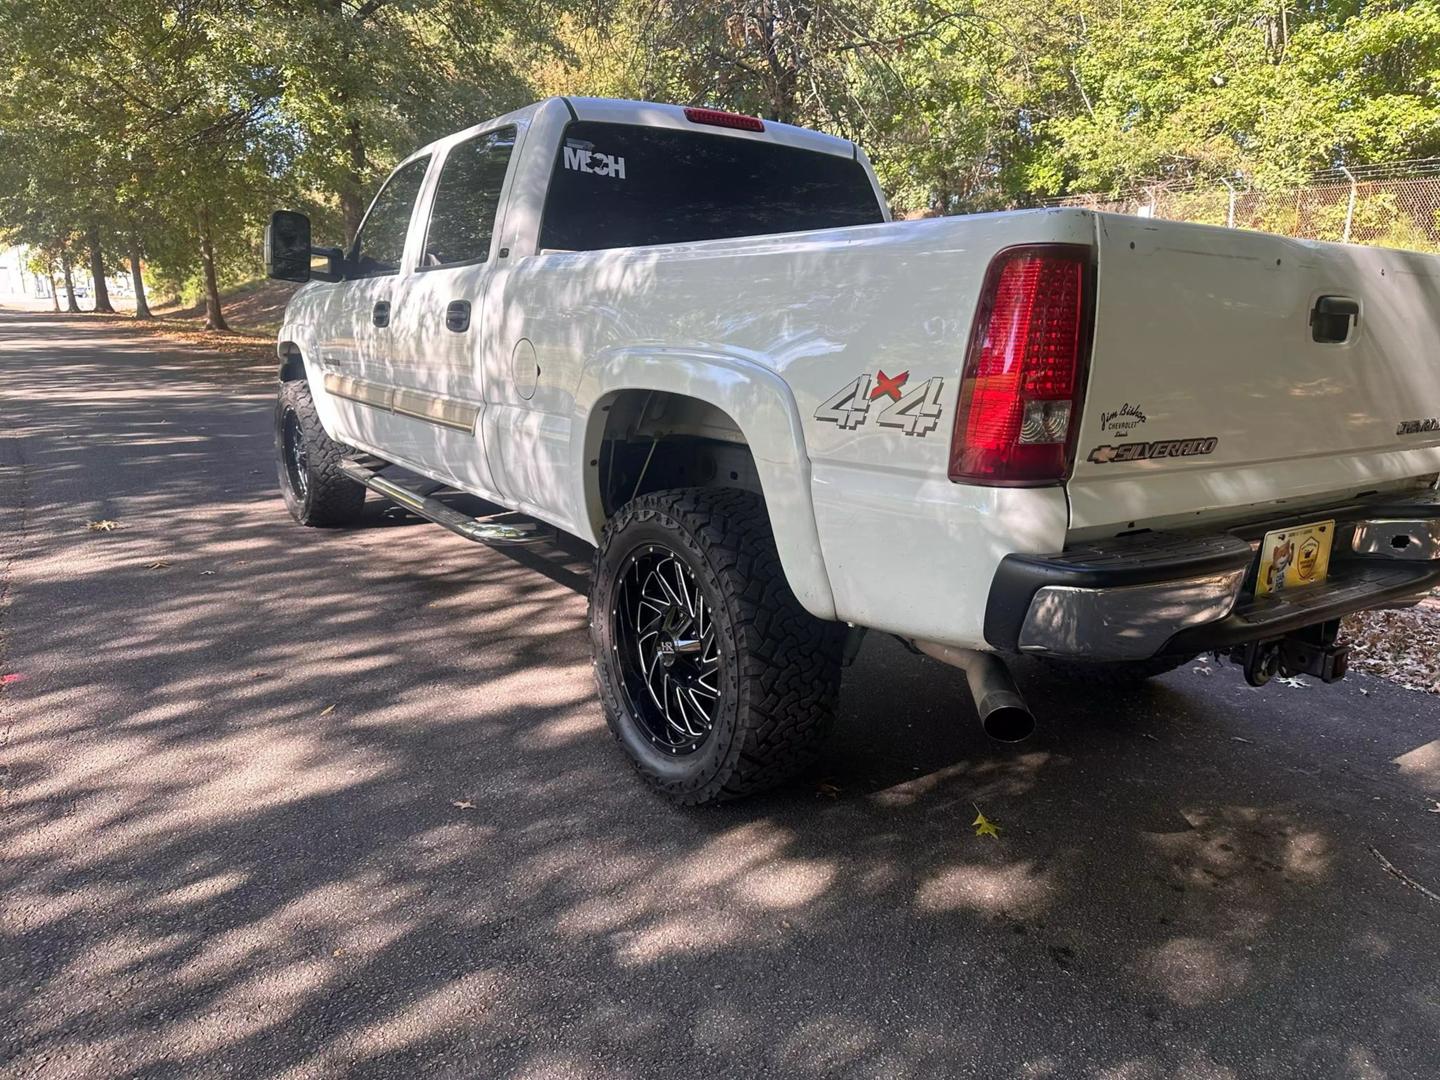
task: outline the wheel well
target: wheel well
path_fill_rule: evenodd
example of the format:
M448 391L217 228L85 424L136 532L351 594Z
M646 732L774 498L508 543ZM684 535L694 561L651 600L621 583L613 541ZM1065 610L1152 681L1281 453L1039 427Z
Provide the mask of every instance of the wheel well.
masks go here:
M298 381L305 378L305 372L302 355L297 345L288 341L282 344L279 349L280 362L279 373L280 382Z
M623 390L599 404L606 418L597 451L591 455L603 516L607 519L632 498L654 491L683 487L737 488L763 494L754 458L738 425L721 409L699 399L662 391Z

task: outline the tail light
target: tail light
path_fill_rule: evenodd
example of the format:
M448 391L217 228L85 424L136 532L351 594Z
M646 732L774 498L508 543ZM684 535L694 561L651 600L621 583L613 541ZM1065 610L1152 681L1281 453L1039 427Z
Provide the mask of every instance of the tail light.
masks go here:
M1059 482L1067 476L1083 392L1085 356L1090 336L1090 248L1078 245L1049 244L1014 247L1000 252L989 266L979 303L963 377L950 454L949 475L953 481L998 486L1035 486Z
M687 119L694 123L705 124L716 126L756 132L764 131L764 122L757 117L714 109L697 107L686 107L683 112Z

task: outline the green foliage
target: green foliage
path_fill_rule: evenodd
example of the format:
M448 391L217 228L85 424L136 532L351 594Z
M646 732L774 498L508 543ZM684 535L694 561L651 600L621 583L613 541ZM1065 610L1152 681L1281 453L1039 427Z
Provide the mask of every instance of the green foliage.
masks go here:
M259 260L259 227L270 208L283 203L311 212L318 239L337 241L352 234L378 181L397 160L427 140L550 93L600 94L718 105L836 131L862 142L897 210L971 211L1025 205L1051 195L1240 177L1266 191L1287 187L1317 169L1440 155L1440 0L1318 0L1289 9L1283 0L792 0L546 0L537 5L498 0L2 0L6 33L0 36L0 231L51 258L81 262L86 231L98 235L110 266L141 250L153 280L168 292L195 292L211 271L220 284L251 277ZM1412 244L1431 229L1375 195L1357 205L1352 235ZM1337 232L1334 203L1309 207L1278 199L1259 202L1246 223ZM1224 223L1225 194L1212 185L1168 197L1192 219Z

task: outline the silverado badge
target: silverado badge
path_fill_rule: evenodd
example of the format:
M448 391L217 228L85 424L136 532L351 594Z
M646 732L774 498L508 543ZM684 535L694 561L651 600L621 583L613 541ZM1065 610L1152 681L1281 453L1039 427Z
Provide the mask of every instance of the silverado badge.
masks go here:
M1212 454L1218 444L1218 437L1197 438L1100 445L1090 451L1086 459L1092 463L1126 462L1150 459L1184 457Z

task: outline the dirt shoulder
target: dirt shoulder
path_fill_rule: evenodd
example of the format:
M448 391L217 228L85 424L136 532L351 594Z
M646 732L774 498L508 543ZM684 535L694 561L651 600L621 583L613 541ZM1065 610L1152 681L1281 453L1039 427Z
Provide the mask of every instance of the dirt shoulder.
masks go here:
M273 360L275 356L275 334L273 330L253 329L237 324L227 331L205 330L203 318L182 314L160 314L148 320L138 320L128 311L111 314L54 312L52 308L14 305L8 302L0 305L0 310L43 316L47 321L91 327L104 326L107 331L127 336L156 338L207 354L237 355L253 361Z
M1440 694L1440 589L1429 598L1410 609L1362 612L1343 621L1342 639L1351 645L1351 668L1389 679L1411 689Z
M261 280L230 289L222 297L222 310L230 329L223 331L206 330L204 304L156 303L152 305L153 319L137 320L133 313L133 297L114 296L115 314L56 312L51 301L0 300L0 309L41 314L52 320L86 326L103 325L114 332L159 338L207 353L236 354L255 361L274 359L276 337L287 303L298 286L290 283Z

